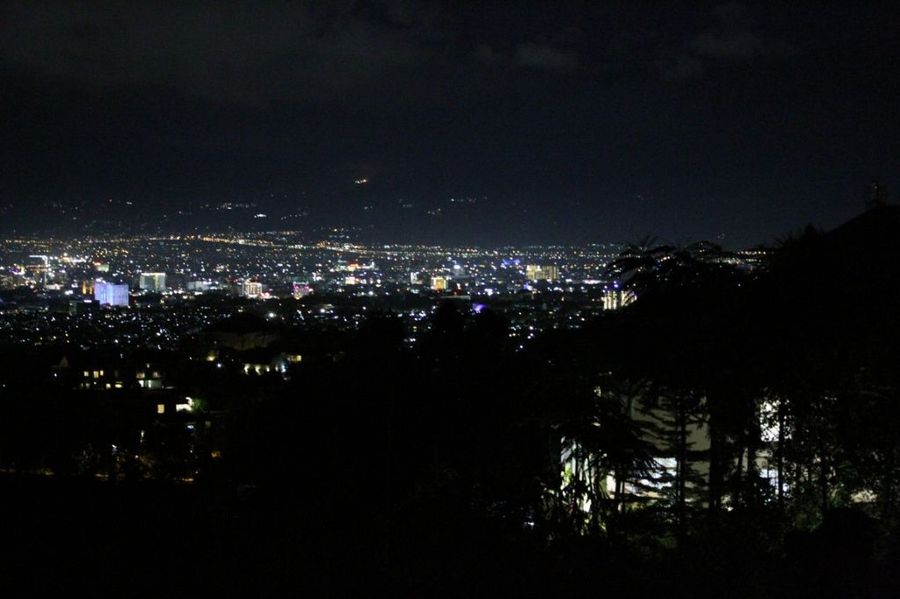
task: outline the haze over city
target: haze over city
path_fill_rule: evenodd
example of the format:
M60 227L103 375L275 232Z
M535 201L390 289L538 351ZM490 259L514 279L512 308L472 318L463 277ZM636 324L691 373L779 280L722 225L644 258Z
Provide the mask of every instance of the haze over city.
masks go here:
M652 235L677 242L708 238L736 249L772 240L810 224L829 229L857 213L864 184L874 179L894 188L900 131L890 84L898 78L892 4L666 3L519 2L512 11L505 4L396 1L313 4L281 2L181 3L165 7L59 2L5 2L0 13L0 100L3 112L0 230L68 234L105 230L189 232L196 228L301 229L313 234L320 226L359 226L369 239L385 242L546 243L621 242ZM221 212L225 205L238 206L239 217Z

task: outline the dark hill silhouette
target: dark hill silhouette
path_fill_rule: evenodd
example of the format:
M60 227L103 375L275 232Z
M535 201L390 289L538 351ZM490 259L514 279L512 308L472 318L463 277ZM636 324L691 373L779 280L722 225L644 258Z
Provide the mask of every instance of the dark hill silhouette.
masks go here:
M900 247L900 239L896 238L896 233L900 228L900 205L886 205L876 207L861 214L831 231L826 236L835 240L855 241L862 244L877 242L884 243L892 240L895 247Z
M874 335L872 343L878 338L888 341L886 333L896 331L898 302L900 298L900 206L880 206L864 213L831 231L823 234L809 233L785 243L772 265L770 276L764 279L762 289L774 313L780 306L783 318L795 319L795 323L837 330L848 336Z
M900 206L881 206L865 212L831 231L823 234L809 233L786 242L775 266L783 270L779 274L787 280L794 279L805 282L809 280L809 273L827 283L835 290L848 290L848 285L861 286L862 290L882 292L887 291L896 292L897 277L900 273Z
M808 231L802 235L785 241L776 253L768 273L760 279L751 303L752 320L755 324L752 334L758 344L758 355L770 355L761 368L771 374L782 369L785 376L793 378L796 372L805 371L807 378L814 375L837 380L840 372L849 373L864 367L889 372L893 356L897 356L900 330L900 279L900 206L881 206L870 210L827 233Z
M821 261L827 261L832 266L838 283L848 286L847 291L854 289L867 295L860 300L866 302L889 296L896 298L900 288L900 206L879 206L868 211L824 235Z

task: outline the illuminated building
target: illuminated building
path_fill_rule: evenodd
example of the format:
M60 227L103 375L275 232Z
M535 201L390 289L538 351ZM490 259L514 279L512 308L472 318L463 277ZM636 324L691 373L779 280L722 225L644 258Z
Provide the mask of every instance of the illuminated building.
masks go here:
M603 292L602 298L604 310L615 310L627 306L636 300L636 296L633 291L620 289L617 287L612 289L608 289Z
M141 273L140 278L140 282L139 284L141 289L153 292L160 292L166 289L166 273Z
M129 290L127 284L114 284L97 280L94 284L94 298L97 303L101 305L116 306L128 306L129 294Z
M294 282L292 285L292 295L294 299L299 299L311 294L313 291L311 287L306 283Z
M701 418L678 419L678 409L671 397L655 393L646 393L631 399L626 416L636 424L642 441L652 456L651 465L637 478L630 472L621 477L613 468L607 470L591 467L584 458L589 451L573 438L563 437L560 465L561 482L564 487L589 489L602 488L610 494L618 492L647 500L664 500L676 491L675 480L680 476L684 478L681 492L686 503L701 505L707 500L710 468L708 457L710 443L708 422ZM590 512L592 497L583 493L575 505L584 512ZM704 410L705 398L697 398L697 409ZM757 465L761 470L765 463L758 457ZM597 397L601 397L602 391L599 387L594 390Z
M109 372L103 369L93 369L83 370L82 382L78 384L78 388L85 389L101 389L105 390L122 389L124 385L122 381L118 379L119 375L118 371Z
M163 381L159 371L151 369L149 364L147 364L147 368L138 370L135 375L136 381L139 387L143 389L158 389L163 388Z
M544 265L528 264L526 267L526 276L530 281L549 280L555 280L559 278L559 270L557 266L553 265Z
M259 298L262 294L262 284L258 282L246 280L242 283L241 290L241 295L245 297L252 298Z
M355 272L361 270L375 270L376 267L374 261L367 264L354 261L348 261L346 262L339 262L336 266L335 270L342 272Z
M435 291L445 291L447 288L447 279L444 277L438 276L431 278L431 289Z
M49 257L45 255L30 255L28 260L40 260L40 264L30 263L26 265L26 269L32 272L34 280L40 280L42 284L46 285L50 274L51 274L50 270Z
M204 292L209 290L214 287L214 282L207 280L196 280L192 281L188 281L185 286L185 290L193 292Z

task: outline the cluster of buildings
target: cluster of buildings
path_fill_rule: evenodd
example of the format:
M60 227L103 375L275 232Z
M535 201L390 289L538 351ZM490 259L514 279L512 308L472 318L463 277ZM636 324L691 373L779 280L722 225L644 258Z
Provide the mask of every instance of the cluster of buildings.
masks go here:
M141 237L63 241L25 239L0 241L0 352L14 353L27 348L61 390L127 400L116 404L140 409L141 435L126 452L121 447L110 449L112 457L133 456L152 467L151 435L156 435L159 443L181 438L191 450L183 455L185 481L191 477L201 452L210 460L221 454L215 436L222 425L208 405L198 416L206 391L218 387L218 394L260 394L288 380L309 363L340 360L340 340L356 332L372 313L389 313L402 320L407 347L414 347L428 333L432 316L442 302L451 301L474 314L488 308L504 317L512 347L523 350L532 339L551 329L579 329L605 311L624 308L636 299L633 292L606 278L606 265L619 254L619 246L484 248L350 244L347 240L305 243L288 233L246 236ZM572 469L571 480L587 476L567 453L563 466ZM742 258L750 265L756 256Z
M0 342L50 344L64 342L90 345L148 343L163 347L240 309L255 311L289 326L355 329L372 310L393 312L404 318L413 344L437 305L448 298L463 301L474 310L488 307L503 314L510 325L510 335L523 343L549 328L577 328L603 311L621 309L636 299L633 293L606 278L606 266L623 249L616 245L503 247L495 248L354 244L345 239L308 243L289 231L269 234L107 238L61 241L42 239L8 239L0 241L0 316ZM751 267L759 257L752 252L734 257Z

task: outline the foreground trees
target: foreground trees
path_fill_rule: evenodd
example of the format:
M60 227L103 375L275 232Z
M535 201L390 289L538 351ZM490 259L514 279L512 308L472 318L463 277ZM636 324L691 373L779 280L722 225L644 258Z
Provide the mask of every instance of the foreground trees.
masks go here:
M429 333L409 348L401 322L389 314L375 315L324 360L304 360L285 381L209 390L227 421L218 476L198 476L192 489L197 514L216 504L221 512L197 519L218 547L245 547L230 575L249 564L248 588L263 578L277 591L296 589L299 578L322 594L357 594L381 587L395 595L432 595L438 580L445 595L563 594L588 595L610 586L624 596L897 596L886 574L900 552L897 502L900 476L900 315L899 215L889 210L826 235L810 233L785 245L756 270L739 269L734 257L710 245L633 248L614 264L610 274L637 291L637 302L574 331L549 330L522 350L511 344L503 316L487 311L477 315L448 302L433 315ZM1 395L9 418L0 421L0 460L34 470L49 465L62 474L73 451L89 442L117 447L116 430L135 426L123 418L99 419L62 396L49 401L23 394L33 377L27 372ZM155 540L161 554L171 538L193 534L181 519L168 537ZM31 531L24 523L12 538L27 538ZM21 509L31 505L26 484ZM198 535L194 546L209 549Z
M738 268L730 256L711 245L697 244L684 248L640 245L629 248L611 265L610 274L639 293L637 303L604 319L582 334L596 353L588 358L600 370L646 382L656 389L660 399L652 411L676 433L666 440L656 439L652 448L658 461L673 460L670 510L677 529L683 532L687 513L716 515L725 510L775 509L794 526L813 528L833 508L853 506L880 518L888 527L896 520L900 410L896 368L900 335L896 306L900 304L900 268L897 264L898 242L890 231L900 231L898 212L892 209L871 212L827 235L810 232L784 243L764 267L751 272ZM707 442L704 454L691 455L686 442L688 423L702 423ZM705 489L705 497L687 498L690 487ZM703 463L702 476L691 478L691 464ZM661 499L651 491L644 498Z

